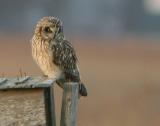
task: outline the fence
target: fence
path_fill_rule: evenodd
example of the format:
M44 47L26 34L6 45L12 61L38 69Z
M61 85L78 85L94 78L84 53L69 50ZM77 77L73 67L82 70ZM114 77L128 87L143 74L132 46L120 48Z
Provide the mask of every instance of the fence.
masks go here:
M55 82L54 80L45 80L39 77L32 77L26 76L28 77L14 78L0 78L0 125L7 126L56 126L54 96L54 90L53 90ZM76 124L77 102L78 104L78 84L69 82L68 83L64 83L64 87L62 101L61 115L60 126L75 126Z

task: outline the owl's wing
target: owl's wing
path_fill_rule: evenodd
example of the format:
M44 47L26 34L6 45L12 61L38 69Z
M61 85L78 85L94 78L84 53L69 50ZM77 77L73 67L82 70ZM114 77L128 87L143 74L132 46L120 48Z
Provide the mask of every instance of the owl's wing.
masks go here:
M64 70L64 71L66 78L71 80L72 81L80 81L79 72L77 66L77 59L75 51L71 44L71 43L66 40L64 40L60 42L56 42L58 43L52 47L54 48L53 54L54 58L53 56L53 62L63 70Z

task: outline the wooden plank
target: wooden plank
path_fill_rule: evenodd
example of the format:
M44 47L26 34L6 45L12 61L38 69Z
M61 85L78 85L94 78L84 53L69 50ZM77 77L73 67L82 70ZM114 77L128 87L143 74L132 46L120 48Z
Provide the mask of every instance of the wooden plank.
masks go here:
M25 90L21 89L22 90L17 89L19 90L0 91L0 126L45 126L46 123L45 118L45 108L44 97L44 93L43 89L29 89Z
M29 88L27 89L34 88L47 88L51 86L53 84L54 84L55 81L51 79L46 79L39 77L33 77L25 76L27 77L11 78L0 78L0 90L12 90L20 88L22 89L23 88Z
M62 100L61 118L60 126L76 126L76 120L77 112L78 96L78 83L65 83L64 86L64 88Z

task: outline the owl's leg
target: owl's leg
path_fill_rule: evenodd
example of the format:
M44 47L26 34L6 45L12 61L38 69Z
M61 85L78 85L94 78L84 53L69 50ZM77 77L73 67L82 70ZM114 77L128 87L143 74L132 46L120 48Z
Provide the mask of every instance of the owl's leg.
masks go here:
M40 77L43 77L41 78L45 80L48 79L48 76L44 74Z
M62 79L58 80L56 80L56 82L63 90L64 87L64 83L66 82Z
M48 76L44 74L42 76L47 78Z
M65 80L68 82L79 82L80 80L79 74L80 73L76 74L73 72L74 73L69 72L65 72Z

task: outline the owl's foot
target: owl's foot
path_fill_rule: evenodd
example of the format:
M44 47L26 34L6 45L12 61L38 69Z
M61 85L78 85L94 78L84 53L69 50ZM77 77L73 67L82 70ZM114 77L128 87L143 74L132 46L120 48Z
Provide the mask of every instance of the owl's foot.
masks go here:
M43 74L42 77L44 80L49 78L48 77L48 76Z

